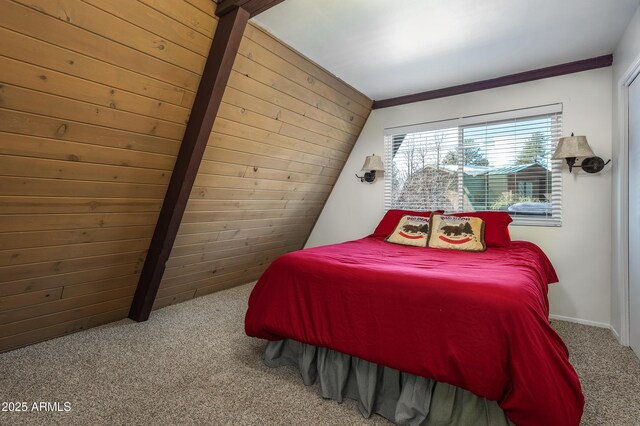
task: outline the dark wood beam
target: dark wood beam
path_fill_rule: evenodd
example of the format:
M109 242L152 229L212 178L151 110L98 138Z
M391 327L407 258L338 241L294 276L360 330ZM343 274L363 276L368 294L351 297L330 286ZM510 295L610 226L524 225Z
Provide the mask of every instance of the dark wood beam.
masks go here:
M552 77L584 71L611 66L613 61L613 55L606 55L598 57L567 63L500 77L492 79L480 81L403 96L374 101L372 108L377 109L400 105L456 95L495 88Z
M250 0L214 0L217 4L216 10L215 12L216 16L220 17L232 10L241 7Z
M203 156L231 71L243 34L250 16L249 12L242 8L235 8L220 17L201 79L164 201L129 313L129 318L138 321L144 321L148 319L172 248Z
M250 2L251 17L255 16L258 14L263 12L280 3L285 0L254 0Z
M223 0L219 1L216 10L216 15L220 17L232 10L236 8L242 8L249 12L251 18L252 17L280 3L285 0Z

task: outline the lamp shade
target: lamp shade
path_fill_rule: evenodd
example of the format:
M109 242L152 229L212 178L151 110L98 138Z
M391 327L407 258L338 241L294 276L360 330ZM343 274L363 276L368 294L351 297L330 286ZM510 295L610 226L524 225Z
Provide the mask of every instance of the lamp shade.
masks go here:
M592 157L595 155L589 145L585 136L573 136L560 138L556 150L551 159L560 159L576 157Z
M369 156L367 156L364 164L362 168L362 171L368 172L373 170L378 171L384 171L384 166L381 157L373 155Z

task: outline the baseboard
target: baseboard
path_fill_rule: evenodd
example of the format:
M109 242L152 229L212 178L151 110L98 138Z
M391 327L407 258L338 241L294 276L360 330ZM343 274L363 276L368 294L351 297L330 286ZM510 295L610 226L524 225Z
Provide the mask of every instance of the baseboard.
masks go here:
M619 343L623 346L627 346L629 345L624 345L621 341L619 333L609 324L587 320L570 317L559 315L550 314L548 318L552 319L570 322L577 323L585 325L608 329L613 335L617 341Z
M613 329L610 324L603 323L594 321L565 316L552 314L548 318L552 319L570 322L591 326L602 328L606 328L611 330L617 335Z
M622 344L620 336L618 332L611 326L610 325L610 330L618 342L619 343L624 346L627 346L623 344Z

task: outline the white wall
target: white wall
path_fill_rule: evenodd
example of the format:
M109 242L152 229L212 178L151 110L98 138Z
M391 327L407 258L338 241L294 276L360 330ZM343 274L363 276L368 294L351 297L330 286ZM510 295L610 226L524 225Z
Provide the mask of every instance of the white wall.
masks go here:
M625 160L627 151L625 137L626 133L624 115L626 109L624 91L621 81L640 59L640 7L636 12L614 52L613 75L613 155L614 163L612 171L613 214L612 231L612 275L611 310L612 314L611 325L620 338L622 343L628 344L628 336L626 328L626 286L627 266L625 256L626 252L623 246L627 244L625 227L623 225L627 220L627 205L625 183L628 178Z
M366 155L384 155L383 132L385 128L555 103L563 103L563 134L585 135L596 154L606 159L611 157L612 106L611 68L595 70L478 92L377 110L372 112L308 240L306 247L335 243L363 237L371 233L384 213L384 180L378 180L372 184L361 183L353 176L362 166ZM547 253L557 270L561 283L551 286L549 296L552 314L610 325L611 223L611 167L607 166L603 172L595 175L581 172L570 174L566 168L563 172L563 227L510 227L512 238L533 241Z

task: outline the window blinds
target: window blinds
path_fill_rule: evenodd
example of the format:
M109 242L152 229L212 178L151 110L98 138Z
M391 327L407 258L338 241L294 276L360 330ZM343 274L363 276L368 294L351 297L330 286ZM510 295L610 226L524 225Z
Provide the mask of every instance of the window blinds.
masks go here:
M550 160L562 130L562 105L555 104L545 106L389 129L385 130L385 150L387 174L385 193L385 207L420 210L440 209L450 212L489 210L507 211L517 224L557 226L561 225L561 160Z

